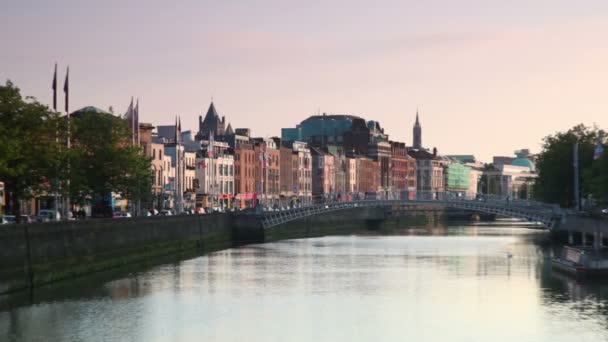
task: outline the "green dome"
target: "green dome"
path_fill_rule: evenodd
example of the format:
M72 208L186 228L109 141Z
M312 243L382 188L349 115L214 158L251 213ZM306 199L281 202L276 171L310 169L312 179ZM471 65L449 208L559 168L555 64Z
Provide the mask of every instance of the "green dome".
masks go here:
M521 157L513 160L511 164L515 166L519 166L531 168L529 169L534 172L535 170L535 166L533 162L526 158Z

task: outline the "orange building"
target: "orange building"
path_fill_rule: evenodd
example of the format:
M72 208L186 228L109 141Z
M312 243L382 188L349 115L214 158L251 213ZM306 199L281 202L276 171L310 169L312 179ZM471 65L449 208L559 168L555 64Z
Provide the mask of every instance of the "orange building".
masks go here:
M234 151L235 174L234 172L236 199L241 208L250 207L254 207L257 199L256 190L256 185L255 170L257 161L256 160L256 154L252 144L248 143L242 143L237 145Z

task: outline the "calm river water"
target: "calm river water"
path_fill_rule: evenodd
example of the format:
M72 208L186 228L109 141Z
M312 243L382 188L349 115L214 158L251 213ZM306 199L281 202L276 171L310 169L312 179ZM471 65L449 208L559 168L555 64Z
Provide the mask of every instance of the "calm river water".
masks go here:
M34 298L9 297L0 299L0 341L510 341L608 341L608 283L579 282L551 271L548 258L551 249L545 232L518 227L509 221L493 225L457 226L429 229L408 229L389 236L357 235L291 240L232 249L189 259L122 274L69 282L39 291Z

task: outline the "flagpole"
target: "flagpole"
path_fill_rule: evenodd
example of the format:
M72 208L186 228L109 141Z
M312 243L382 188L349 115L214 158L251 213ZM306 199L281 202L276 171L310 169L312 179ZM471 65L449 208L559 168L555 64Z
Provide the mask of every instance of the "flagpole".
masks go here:
M57 111L57 63L55 63L54 71L54 75L52 84L53 94L53 110L56 115ZM54 212L55 220L57 214L59 211L59 179L56 175L54 182ZM59 143L59 132L57 128L56 133L56 145L60 144Z
M573 157L574 179L574 199L575 209L576 211L580 211L581 206L580 205L580 201L579 178L579 166L578 145L578 141L574 143L573 150Z
M66 71L66 77L64 85L65 101L65 106L67 125L67 142L66 144L68 153L67 164L67 169L66 192L66 198L64 210L64 219L67 220L69 211L70 201L70 167L70 162L69 153L71 146L71 129L70 125L69 104L69 65Z

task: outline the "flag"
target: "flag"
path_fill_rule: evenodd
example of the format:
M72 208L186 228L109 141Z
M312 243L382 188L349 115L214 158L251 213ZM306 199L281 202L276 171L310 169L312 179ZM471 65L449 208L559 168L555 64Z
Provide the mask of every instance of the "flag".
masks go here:
M137 102L134 111L134 122L133 133L134 141L138 146L139 144L139 101L137 98Z
M603 133L604 132L600 131L598 137L595 149L594 151L594 155L593 159L595 160L599 159L603 151Z
M134 114L133 113L133 99L132 97L131 102L127 110L123 116L123 119L131 121Z
M210 131L209 143L208 148L208 155L211 159L213 157L214 151L214 135L213 131Z
M65 110L67 114L69 110L69 65L67 68L65 81L64 84L64 88L63 88L65 95Z
M55 112L57 109L57 63L55 63L54 74L52 83L53 97L53 108Z
M177 145L178 141L178 120L176 115L175 122L175 128L174 141Z
M135 137L134 133L135 131L134 129L135 115L133 103L133 98L132 96L130 104L126 112L123 116L123 119L127 120L131 129L132 137L132 144L135 145Z

